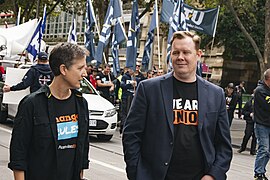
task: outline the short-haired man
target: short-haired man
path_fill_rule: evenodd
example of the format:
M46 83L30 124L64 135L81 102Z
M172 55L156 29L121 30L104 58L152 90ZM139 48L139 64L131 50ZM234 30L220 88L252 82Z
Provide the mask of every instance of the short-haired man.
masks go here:
M265 176L266 170L266 166L269 160L270 156L270 151L269 153L270 145L270 91L270 68L264 72L264 77L263 81L260 81L255 91L254 96L254 112L255 130L255 134L257 138L258 145L258 149L255 161L255 165L254 169L255 177L256 180L265 180L269 179Z
M41 87L48 83L49 82L53 79L53 74L48 63L48 56L46 52L40 52L38 55L37 64L32 66L31 67L27 72L21 82L16 85L11 86L7 85L4 85L3 90L3 92L16 91L25 89L29 87L30 87L30 91L31 93L36 91Z
M101 96L102 96L108 100L112 102L113 102L111 96L111 95L114 91L114 84L111 82L114 80L114 76L110 73L111 71L111 66L109 64L105 64L103 70L97 74L96 78L97 82L97 90L100 91Z
M17 114L15 118L10 147L10 162L7 166L13 170L15 180L79 180L83 178L83 169L87 169L89 164L88 156L89 150L89 141L88 137L89 125L89 116L87 103L80 92L75 89L80 88L80 81L87 75L86 70L86 51L77 45L67 43L63 43L56 46L50 53L49 62L50 66L55 77L49 86L45 85L37 91L27 96L20 102Z
M228 171L232 157L232 150L230 138L229 124L226 109L225 99L223 89L207 81L196 75L197 60L201 58L200 41L200 37L190 32L184 31L174 32L171 42L172 47L171 52L172 64L174 71L162 76L143 81L138 86L124 127L123 136L123 144L127 175L130 180L174 180L179 179L222 180L226 180L226 172Z

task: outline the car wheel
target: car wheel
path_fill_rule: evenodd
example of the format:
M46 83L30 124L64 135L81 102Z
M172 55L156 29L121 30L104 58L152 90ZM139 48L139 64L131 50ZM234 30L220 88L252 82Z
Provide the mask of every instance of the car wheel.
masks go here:
M113 136L114 135L107 135L99 134L98 136L97 134L97 138L101 140L108 141L110 141Z

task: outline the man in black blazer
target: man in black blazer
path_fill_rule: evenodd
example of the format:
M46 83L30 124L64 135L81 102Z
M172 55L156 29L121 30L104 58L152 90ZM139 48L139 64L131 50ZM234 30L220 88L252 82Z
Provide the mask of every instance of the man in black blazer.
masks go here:
M212 180L216 179L221 180L226 179L226 172L228 171L232 157L232 152L229 125L223 89L207 81L196 75L197 59L200 59L202 53L199 48L200 44L200 37L190 32L184 31L174 32L171 42L172 47L171 54L173 69L171 73L161 76L140 82L134 98L124 126L123 139L124 157L126 164L127 177L131 180Z

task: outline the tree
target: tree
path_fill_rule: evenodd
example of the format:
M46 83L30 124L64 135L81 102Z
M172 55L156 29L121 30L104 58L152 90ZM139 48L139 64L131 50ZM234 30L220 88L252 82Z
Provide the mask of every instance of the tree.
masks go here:
M258 62L260 69L260 75L262 79L263 73L267 67L270 63L270 35L269 37L270 34L269 29L270 31L270 27L269 23L266 23L267 22L269 22L270 18L270 0L266 0L265 5L265 32L264 30L265 35L264 46L264 57L262 54L259 47L254 39L251 34L253 32L249 32L242 22L232 4L233 3L234 3L234 7L236 2L232 2L232 0L228 0L227 3L227 5L232 13L233 16L238 26L248 40L252 46L254 50L258 60ZM254 9L255 7L253 3Z

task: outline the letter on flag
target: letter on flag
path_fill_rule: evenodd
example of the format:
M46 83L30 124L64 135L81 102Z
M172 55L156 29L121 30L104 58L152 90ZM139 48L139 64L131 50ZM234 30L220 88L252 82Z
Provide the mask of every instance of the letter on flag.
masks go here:
M74 17L73 20L71 27L70 25L70 28L68 36L67 42L74 44L77 44L77 40L76 27L76 21Z
M147 39L145 45L142 61L142 65L144 66L144 70L148 70L149 63L151 58L150 55L151 52L154 39L154 31L157 26L157 21L156 23L157 17L157 8L155 4L154 6L154 10L151 21L147 36Z
M187 25L190 30L194 30L197 31L210 35L214 37L215 35L216 25L218 17L219 8L205 9L197 9L190 6L186 4L184 4L184 11ZM170 15L173 14L174 10L174 0L163 0L163 3L161 13L161 19L159 19L163 22L170 23Z
M38 53L40 52L41 44L42 37L45 31L46 23L46 5L44 8L43 15L42 19L39 22L35 31L27 48L26 49L28 52L28 56L31 61L33 61L35 60Z
M135 70L136 61L137 55L138 37L140 25L138 14L138 5L137 0L133 0L132 11L131 20L129 25L128 38L127 44L126 59L126 67L129 67Z

